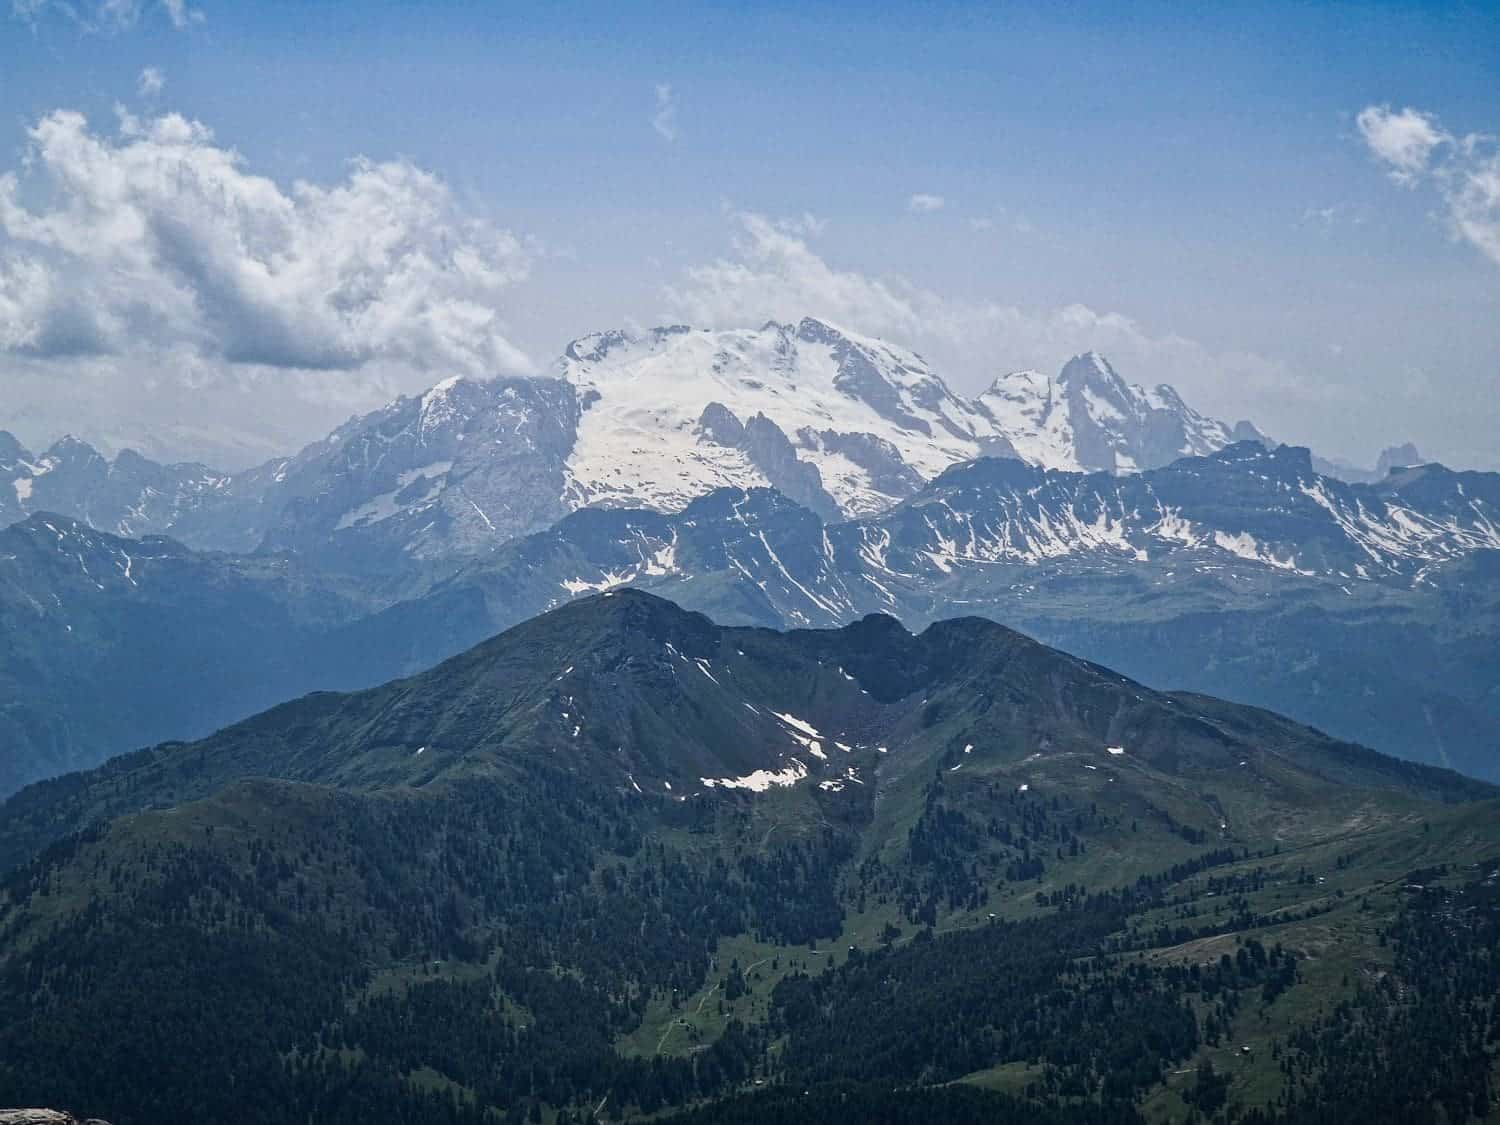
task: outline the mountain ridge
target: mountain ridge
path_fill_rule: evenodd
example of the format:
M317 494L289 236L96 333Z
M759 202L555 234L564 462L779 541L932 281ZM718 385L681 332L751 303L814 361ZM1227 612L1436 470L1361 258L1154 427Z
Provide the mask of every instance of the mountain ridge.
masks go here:
M473 556L588 505L674 508L717 487L776 487L827 519L867 516L889 509L952 464L987 455L1013 455L1049 467L1129 472L1221 447L1237 435L1263 437L1246 423L1233 429L1195 413L1168 387L1151 391L1125 382L1097 352L1071 359L1057 378L1002 376L977 398L957 396L918 354L808 317L797 324L769 323L758 329L708 331L676 326L636 333L612 330L572 341L546 376L481 380L453 377L350 421L299 452L235 474L194 464L160 465L128 450L110 462L82 441L62 439L38 457L7 434L0 442L0 523L40 510L59 511L120 535L167 533L201 550L297 550L322 560L374 571L418 559Z
M1398 471L1380 485L1345 485L1313 473L1305 450L1242 445L1133 476L1069 474L996 459L955 467L895 509L872 519L831 524L773 490L718 490L671 514L637 509L582 509L455 572L436 571L426 579L340 579L297 552L241 558L99 537L63 520L39 516L0 534L0 599L13 703L1 716L14 749L9 787L164 737L195 736L281 698L315 688L356 688L422 670L494 633L582 594L636 584L732 623L781 627L838 625L876 611L892 612L914 627L957 613L980 613L1162 688L1202 691L1270 708L1389 752L1496 777L1493 638L1500 635L1500 554L1493 545L1500 512L1500 477L1427 467ZM188 659L161 649L149 613L168 613ZM199 686L185 697L146 673L152 660ZM105 742L90 734L106 717L127 735ZM92 692L76 687L83 667L99 678ZM251 699L236 685L271 684Z

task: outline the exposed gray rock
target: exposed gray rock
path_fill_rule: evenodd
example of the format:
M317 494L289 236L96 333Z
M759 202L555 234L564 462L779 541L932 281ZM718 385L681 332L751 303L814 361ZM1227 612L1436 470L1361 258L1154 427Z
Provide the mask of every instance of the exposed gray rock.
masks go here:
M280 508L263 541L264 549L291 551L351 570L386 570L405 561L472 555L555 521L568 511L564 465L576 435L580 404L572 387L556 379L507 378L485 381L450 379L417 397L403 397L383 410L351 422L287 464L269 498Z
M1383 479L1394 469L1409 467L1422 464L1424 460L1414 443L1407 442L1397 446L1389 447L1383 450L1377 459L1375 470L1377 479Z
M700 436L720 445L741 450L772 486L785 495L825 519L838 519L839 508L836 502L823 488L820 472L816 466L798 459L795 447L781 428L760 412L744 423L722 403L713 402L706 407L699 421Z
M921 475L903 461L894 446L875 435L860 433L840 433L833 430L823 430L815 435L805 429L798 435L809 443L816 441L824 448L843 455L870 474L872 485L885 494L903 498L915 494L925 482ZM998 453L994 455L1015 455L1006 442L1008 452Z

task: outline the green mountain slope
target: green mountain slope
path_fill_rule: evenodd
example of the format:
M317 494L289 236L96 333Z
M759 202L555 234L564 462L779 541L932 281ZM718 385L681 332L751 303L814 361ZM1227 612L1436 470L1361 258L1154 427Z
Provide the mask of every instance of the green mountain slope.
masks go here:
M0 813L0 1102L66 1104L122 1122L196 1120L576 1120L690 1110L705 1120L786 1120L792 1093L886 1119L1162 1120L1235 1104L1248 1111L1316 1097L1345 1056L1292 1047L1296 1035L1335 1042L1319 1021L1364 986L1363 965L1398 972L1404 947L1379 944L1382 926L1431 941L1406 899L1412 867L1433 867L1433 895L1487 873L1467 866L1500 854L1491 787L1340 743L1273 715L1204 698L1164 695L978 618L938 623L916 636L882 616L830 631L728 630L646 594L624 591L567 604L414 678L351 695L309 695L194 743L164 745L22 791ZM1480 1046L1431 1087L1471 1108L1489 1017L1468 1016ZM1433 1009L1477 1013L1478 968ZM1287 1085L1282 1049L1312 1060ZM1405 1025L1371 1015L1371 1043ZM1248 1034L1266 1049L1234 1051Z

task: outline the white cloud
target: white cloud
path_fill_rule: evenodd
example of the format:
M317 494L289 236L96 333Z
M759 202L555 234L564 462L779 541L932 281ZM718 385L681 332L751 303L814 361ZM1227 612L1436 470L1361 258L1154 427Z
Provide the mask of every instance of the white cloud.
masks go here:
M165 85L165 77L162 71L155 67L145 67L138 76L137 87L138 93L143 97L154 97L161 93Z
M1491 146L1487 154L1479 151L1483 142L1470 138L1464 144L1458 168L1446 178L1445 196L1455 232L1480 250L1493 261L1500 265L1500 153Z
M1253 414L1267 426L1288 430L1294 403L1333 396L1337 388L1302 380L1277 361L1253 353L1215 350L1175 333L1152 333L1128 315L1096 310L1080 303L1038 311L1000 302L951 299L897 276L879 278L830 265L799 233L761 214L736 212L732 256L688 269L680 282L665 288L663 319L708 327L736 327L812 316L917 349L957 388L973 394L1004 372L1028 367L1055 372L1068 357L1094 348L1106 354L1127 377L1146 383L1169 382L1179 387L1198 408L1233 419Z
M910 196L908 203L908 210L914 213L932 213L943 209L947 203L943 196L929 193L916 193Z
M130 390L173 382L221 392L277 387L298 398L354 407L374 404L393 389L414 389L442 375L530 372L534 365L508 340L501 317L502 292L527 276L533 252L520 237L462 209L443 180L405 161L353 160L340 182L281 184L248 171L238 153L218 143L207 126L172 113L141 120L122 110L116 135L95 132L81 114L56 110L32 126L22 170L0 175L0 370L7 378L78 377L100 401L131 408ZM279 419L265 413L265 436L287 425L288 403L279 393ZM188 404L207 411L211 395Z
M993 230L995 226L995 222L992 218L986 217L975 217L969 219L968 223L971 229L977 232L985 232Z
M51 12L73 21L82 30L92 33L119 32L135 26L150 13L159 13L179 30L204 22L205 16L201 9L189 5L186 0L91 0L84 2L69 0L12 0L12 12L18 18L34 24Z
M655 111L651 120L652 127L658 135L668 142L674 142L678 135L676 100L672 88L669 84L656 84L655 89Z
M1364 142L1396 182L1411 189L1425 183L1435 188L1441 199L1452 235L1472 245L1500 265L1500 151L1493 137L1475 134L1458 137L1443 128L1435 116L1409 107L1397 112L1386 106L1369 106L1362 110L1356 119Z
M172 113L144 121L122 112L118 137L101 136L77 113L57 110L31 128L28 163L48 198L37 210L26 207L16 173L0 176L0 228L12 251L50 264L98 310L100 337L112 351L128 343L111 325L166 341L182 341L227 362L295 368L351 369L377 358L402 360L422 367L488 372L529 366L501 334L495 297L526 274L530 256L516 236L461 213L444 182L406 162L354 160L346 181L329 187L298 181L288 189L245 170L238 153L218 145L208 127Z
M1408 186L1428 169L1429 159L1435 148L1452 142L1452 137L1438 126L1435 118L1409 107L1397 112L1386 106L1371 105L1357 115L1357 125L1366 144L1375 155L1388 166L1391 177Z
M194 23L203 22L205 18L201 10L190 8L184 0L161 0L162 5L175 27L182 29Z

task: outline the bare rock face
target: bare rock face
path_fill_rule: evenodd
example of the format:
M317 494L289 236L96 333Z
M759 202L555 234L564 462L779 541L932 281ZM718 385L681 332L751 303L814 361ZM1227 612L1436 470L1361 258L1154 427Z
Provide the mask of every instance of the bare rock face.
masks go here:
M109 1123L98 1119L81 1120L66 1112L50 1109L28 1108L26 1109L0 1109L0 1125L109 1125Z

